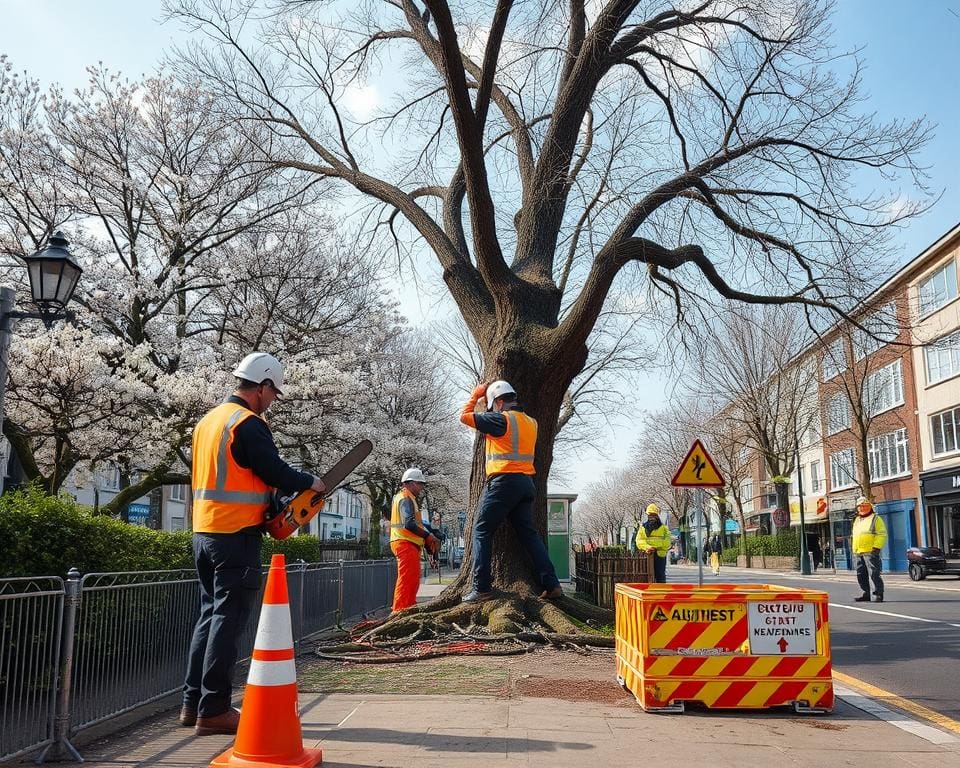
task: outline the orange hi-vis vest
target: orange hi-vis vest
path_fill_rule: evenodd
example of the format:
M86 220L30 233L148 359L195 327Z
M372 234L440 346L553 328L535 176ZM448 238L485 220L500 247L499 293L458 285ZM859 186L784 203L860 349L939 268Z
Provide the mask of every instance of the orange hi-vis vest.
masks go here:
M413 503L415 521L421 520L419 507L415 495L404 487L394 496L392 503L390 539L391 543L400 540L408 541L422 548L424 546L425 538L416 534L404 527L400 510L400 503L405 497Z
M487 477L500 474L519 474L534 475L534 453L538 429L536 420L522 412L510 410L501 413L506 418L507 426L505 434L497 438L487 433L485 446L486 458L485 469Z
M237 465L231 450L235 437L235 429L248 417L260 418L246 407L230 402L217 406L203 417L194 429L192 471L193 499L193 531L208 533L232 533L248 527L261 525L269 506L271 488L249 469Z

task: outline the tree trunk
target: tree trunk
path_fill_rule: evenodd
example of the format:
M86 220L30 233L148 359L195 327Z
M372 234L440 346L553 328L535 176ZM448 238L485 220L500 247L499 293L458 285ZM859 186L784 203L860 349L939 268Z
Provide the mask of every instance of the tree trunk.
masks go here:
M536 495L533 510L534 522L547 546L547 494L549 474L553 459L553 446L564 395L576 372L580 370L586 358L586 349L582 349L582 360L577 368L576 355L567 353L561 364L544 359L547 355L529 344L524 350L517 345L510 351L505 345L485 352L484 359L488 361L484 379L487 383L503 378L513 386L526 413L538 421L538 434L535 452L535 478ZM520 545L509 521L505 521L494 537L491 563L494 589L524 596L540 593L542 586L529 557ZM473 525L478 503L485 484L484 453L485 442L482 433L477 433L473 453L468 514L465 530L464 563L473 562ZM471 568L464 566L455 582L444 593L444 597L464 594L473 588Z
M776 508L784 510L787 513L788 521L785 527L788 531L790 526L789 519L790 514L789 497L789 488L787 483L783 482L774 483L776 498ZM771 519L773 532L775 534L779 532L779 527Z

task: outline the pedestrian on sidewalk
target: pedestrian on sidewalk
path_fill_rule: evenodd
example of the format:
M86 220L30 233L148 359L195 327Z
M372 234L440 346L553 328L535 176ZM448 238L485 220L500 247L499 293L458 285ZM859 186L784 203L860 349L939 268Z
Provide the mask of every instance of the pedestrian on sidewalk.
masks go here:
M391 611L397 612L415 605L421 578L421 554L424 548L432 555L439 551L439 541L423 524L418 501L428 480L419 468L408 468L401 478L401 488L393 498L391 512L390 535L390 547L397 560L398 573Z
M873 503L861 495L857 500L857 516L854 521L852 530L853 550L856 563L856 576L863 595L855 598L855 602L871 602L870 587L872 581L875 602L883 603L884 584L881 575L881 551L888 535L884 522L876 512Z
M636 535L635 542L638 550L645 552L654 552L654 583L666 583L666 564L667 556L670 546L670 529L660 521L660 507L655 503L651 503L646 507L647 520L639 528Z
M473 525L473 590L462 599L466 603L481 602L493 598L491 566L493 536L505 519L509 519L521 543L530 557L539 576L542 588L541 599L555 599L563 596L563 592L542 538L533 521L534 483L534 457L538 426L536 420L524 413L513 388L507 381L497 380L488 385L483 383L475 387L460 413L460 421L485 436L485 469L487 480L478 505ZM485 397L487 413L474 413L477 403Z
M722 544L719 536L715 534L711 539L708 545L708 550L710 553L710 564L713 574L718 576L720 573L721 562Z
M286 494L312 489L322 494L326 489L321 479L294 469L280 458L270 430L262 415L282 392L284 371L279 359L259 351L246 356L232 373L238 379L234 394L203 417L194 429L192 446L193 550L200 588L200 612L191 640L179 722L185 726L196 726L197 734L236 733L240 713L231 707L233 673L238 654L238 642L245 629L261 583L261 549L263 526L274 488Z

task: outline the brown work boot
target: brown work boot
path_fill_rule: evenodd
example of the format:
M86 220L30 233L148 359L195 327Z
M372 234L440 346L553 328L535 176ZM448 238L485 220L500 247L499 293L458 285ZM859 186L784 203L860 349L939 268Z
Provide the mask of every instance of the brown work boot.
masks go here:
M545 590L540 594L539 598L543 600L551 600L561 598L565 595L564 594L562 587L558 585L554 588L550 590Z
M185 727L194 727L197 721L197 712L196 708L192 708L185 704L181 708L179 715L179 723Z
M195 730L196 735L227 734L235 734L238 728L240 717L240 711L232 708L220 714L213 716L198 716L196 723Z

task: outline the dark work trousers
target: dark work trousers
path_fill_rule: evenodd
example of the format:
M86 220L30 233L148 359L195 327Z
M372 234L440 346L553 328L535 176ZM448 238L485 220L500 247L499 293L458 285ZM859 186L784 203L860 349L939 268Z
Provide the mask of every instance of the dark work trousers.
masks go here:
M881 557L879 553L875 554L869 553L855 554L856 562L856 573L858 582L864 595L870 595L870 582L872 581L875 595L882 597L884 592L884 585L881 575Z
M661 556L654 554L654 567L655 583L666 583L666 572L667 556Z
M501 474L488 478L480 500L473 527L473 585L478 592L489 592L492 587L491 564L493 536L505 519L509 519L519 540L529 555L540 578L543 589L552 590L560 584L543 540L533 522L534 482L532 476L520 474Z
M239 643L258 595L261 579L261 550L262 534L256 529L246 529L240 532L228 534L210 533L193 533L193 548L200 588L200 614L193 633L183 694L183 706L197 710L201 716L212 717L227 711L231 705L233 671L237 660Z

